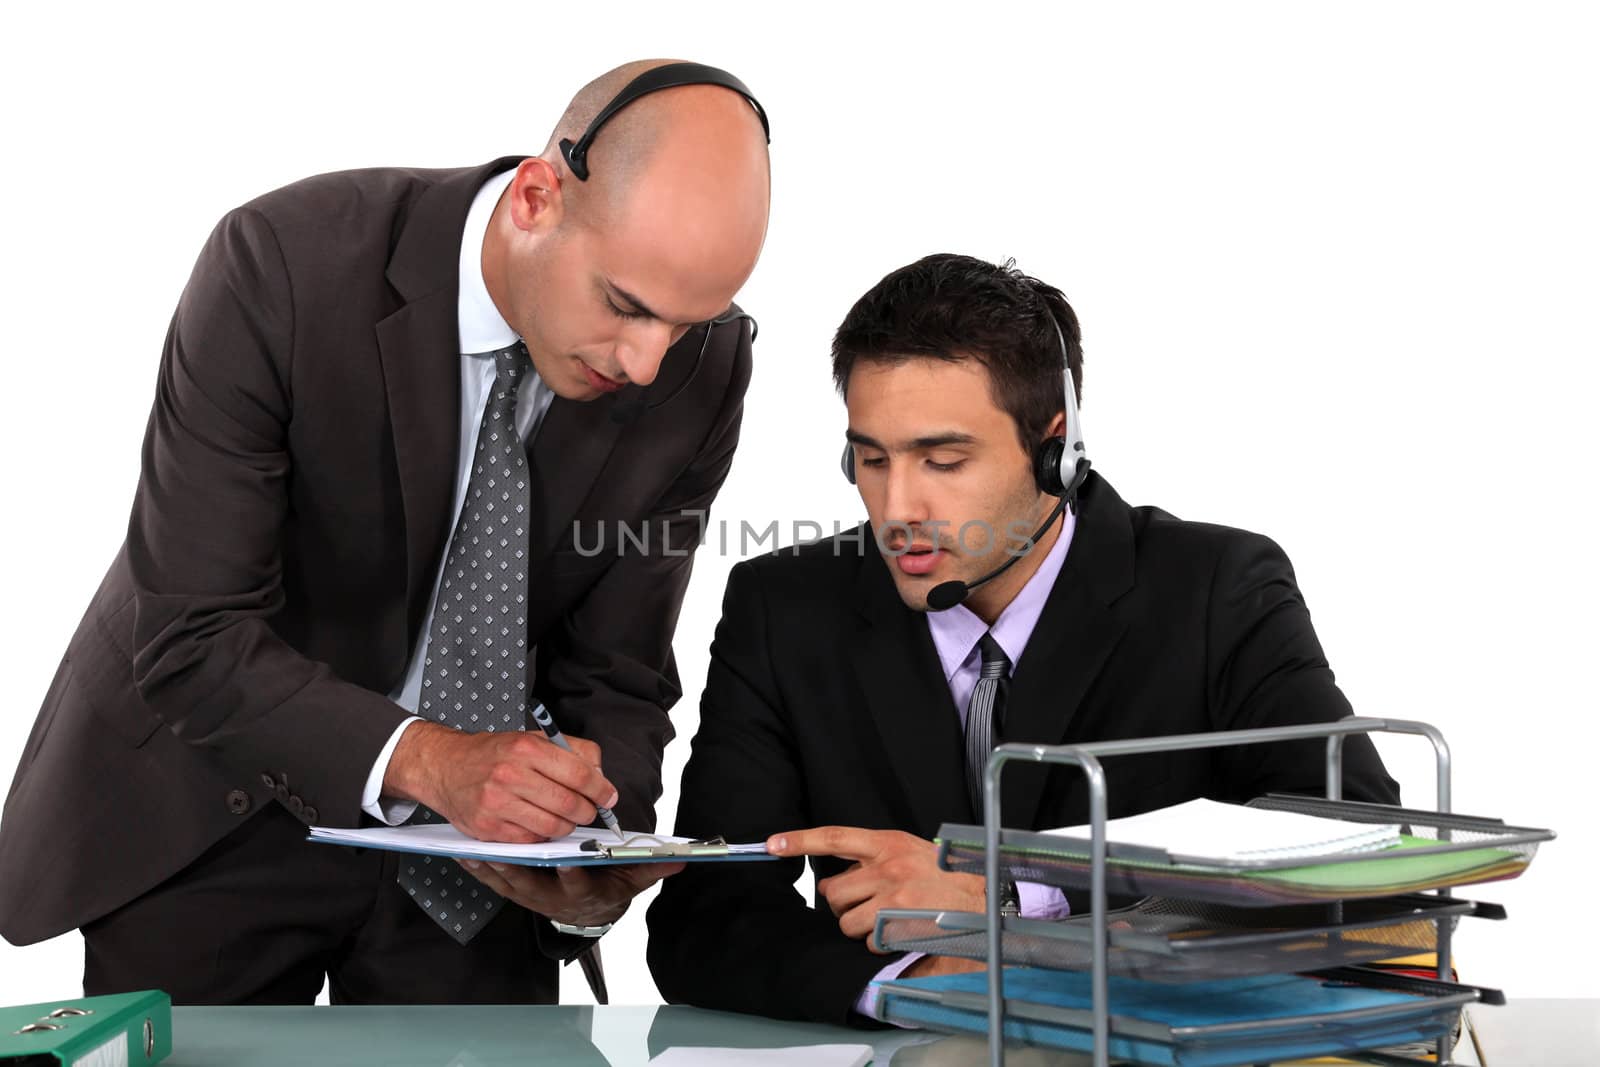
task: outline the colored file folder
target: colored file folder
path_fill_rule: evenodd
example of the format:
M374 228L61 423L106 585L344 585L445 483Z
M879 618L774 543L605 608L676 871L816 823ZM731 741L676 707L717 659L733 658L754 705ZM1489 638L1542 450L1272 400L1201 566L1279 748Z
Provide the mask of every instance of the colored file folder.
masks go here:
M71 1067L144 1067L158 1063L172 1052L171 999L159 990L130 993L62 1000L12 1007L0 1007L0 1065L57 1063Z
M1360 803L1272 795L1252 801L1250 807L1337 817L1353 824L1394 823L1403 827L1397 844L1371 851L1329 855L1319 861L1297 856L1199 864L1163 849L1108 840L1105 870L1107 891L1126 896L1160 896L1247 907L1299 904L1387 896L1516 877L1531 863L1539 844L1556 836L1547 829L1509 826L1499 820ZM1089 887L1092 869L1088 841L1054 833L1002 830L1000 854L1003 871L1013 881L1039 882L1080 889ZM939 831L941 867L979 874L984 870L983 827L946 824Z
M1405 836L1397 847L1351 859L1296 867L1245 871L1111 858L1107 865L1107 887L1111 892L1134 896L1158 895L1242 906L1297 904L1393 895L1514 878L1529 865L1529 853L1513 848L1476 848L1440 853L1434 841ZM1001 862L1012 878L1086 889L1089 885L1090 865L1086 857L1055 851L1036 843L1045 836L1007 832L1002 839ZM983 860L981 828L948 826L940 828L941 864L952 870L981 873Z
M1111 1023L1110 1052L1113 1059L1163 1067L1232 1067L1343 1053L1437 1038L1450 1030L1463 1005L1478 999L1478 992L1467 988L1431 995L1327 981L1312 977L1281 975L1169 985L1113 977L1109 982ZM1015 1040L1084 1052L1092 1048L1091 984L1086 974L1021 968L1006 971L1006 1035ZM987 973L977 973L877 983L879 1016L887 1021L959 1032L987 1032Z
M1153 897L1108 913L1106 962L1110 974L1152 981L1175 982L1292 973L1406 957L1433 960L1438 942L1438 923L1452 929L1460 916L1502 920L1506 912L1499 906L1427 894L1272 908L1238 908ZM908 951L988 961L987 920L983 913L910 909L881 909L870 945L888 952ZM1002 919L1001 953L1006 965L1088 971L1093 961L1093 924L1088 914L1061 920L1041 920L1013 917Z

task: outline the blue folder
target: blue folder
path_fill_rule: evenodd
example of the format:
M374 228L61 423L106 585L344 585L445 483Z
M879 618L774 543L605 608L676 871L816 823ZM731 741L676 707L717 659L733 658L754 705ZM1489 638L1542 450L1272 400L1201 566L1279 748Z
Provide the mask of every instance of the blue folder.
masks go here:
M1137 1063L1178 1067L1224 1067L1333 1054L1431 1040L1450 1031L1462 1005L1475 999L1471 991L1437 997L1330 982L1312 977L1275 975L1174 985L1111 977L1108 988L1112 1013L1111 1057ZM1093 1049L1090 976L1086 973L1015 968L1005 971L1006 1037L1030 1043L1081 1051ZM977 973L878 983L878 1014L887 1021L959 1032L987 1033L987 973Z

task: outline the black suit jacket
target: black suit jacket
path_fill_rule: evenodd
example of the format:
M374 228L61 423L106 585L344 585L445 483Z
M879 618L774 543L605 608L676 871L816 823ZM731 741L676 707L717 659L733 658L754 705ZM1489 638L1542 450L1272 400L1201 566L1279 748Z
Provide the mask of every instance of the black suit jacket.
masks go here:
M168 333L127 538L73 637L23 752L0 823L0 934L26 944L89 922L165 879L268 804L281 804L306 822L356 826L363 782L404 712L386 698L402 677L449 537L459 431L458 256L466 212L482 182L517 163L515 157L464 170L373 170L322 175L273 192L225 216L203 249ZM655 384L585 404L556 398L531 445L530 619L532 685L568 732L599 741L628 826L652 825L670 708L680 693L670 643L702 518L731 466L750 369L750 330L738 323L692 330L668 354ZM615 522L649 523L650 551L616 554ZM608 531L603 551L594 551L599 523Z
M958 717L924 617L906 608L868 531L863 552L839 537L739 564L731 574L679 807L677 833L755 842L779 831L830 824L901 830L932 839L942 822L981 822L968 800ZM1012 679L1000 740L1052 744L1337 720L1352 713L1325 661L1286 556L1264 536L1178 520L1155 508L1129 508L1099 475L1090 476L1065 562ZM666 1000L774 1016L846 1023L859 993L888 960L842 934L824 900L811 906L794 890L801 860L696 867L667 880L650 911L650 967ZM1323 743L1311 742L1125 757L1107 761L1109 813L1114 818L1201 797L1240 802L1270 791L1323 792ZM1001 782L1004 825L1040 829L1088 822L1085 792L1073 769L1012 763ZM1398 790L1365 737L1348 742L1344 789L1352 799L1397 802ZM844 870L844 861L828 858L813 863L818 879Z

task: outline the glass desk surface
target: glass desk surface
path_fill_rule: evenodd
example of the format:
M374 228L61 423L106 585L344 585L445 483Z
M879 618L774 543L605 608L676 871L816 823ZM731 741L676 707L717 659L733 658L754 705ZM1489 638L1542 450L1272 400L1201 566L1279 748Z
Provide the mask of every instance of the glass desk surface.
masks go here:
M982 1039L903 1030L867 1030L774 1020L686 1007L618 1006L372 1006L368 1007L181 1007L173 1009L174 1051L163 1067L262 1067L379 1064L395 1067L473 1067L591 1065L598 1067L640 1067L669 1047L695 1046L756 1049L836 1043L872 1045L875 1065L934 1067L987 1063ZM1475 1007L1469 1010L1488 1057L1485 1067L1507 1067L1541 1061L1548 1067L1600 1063L1600 1000L1513 1000L1503 1008ZM1007 1055L1007 1064L1019 1067L1073 1067L1090 1062L1086 1056L1020 1047ZM1456 1048L1457 1062L1476 1063L1469 1038ZM1528 1050L1561 1050L1554 1059L1526 1058Z
M928 1041L936 1035L899 1031L866 1030L773 1020L685 1007L569 1006L352 1006L344 1007L179 1007L173 1009L174 1051L162 1067L263 1067L380 1064L390 1067L501 1067L505 1065L592 1065L596 1067L642 1067L653 1056L674 1045L762 1048L838 1043L873 1045L876 1063L887 1063L897 1046Z

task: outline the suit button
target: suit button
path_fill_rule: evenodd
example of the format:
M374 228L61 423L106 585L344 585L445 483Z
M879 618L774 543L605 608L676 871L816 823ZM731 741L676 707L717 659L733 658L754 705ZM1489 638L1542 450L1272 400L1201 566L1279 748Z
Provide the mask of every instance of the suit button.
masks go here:
M319 814L317 809L314 806L306 805L303 812L303 817L308 824L315 824L318 820Z
M304 805L302 799L297 796L291 796L288 801L287 805L290 811L297 816L302 816L304 809Z
M270 773L263 773L260 777L263 784L268 788L272 788L276 785L276 781Z
M229 792L226 797L226 804L230 812L235 815L243 815L249 812L251 805L251 798L245 791L236 789Z

